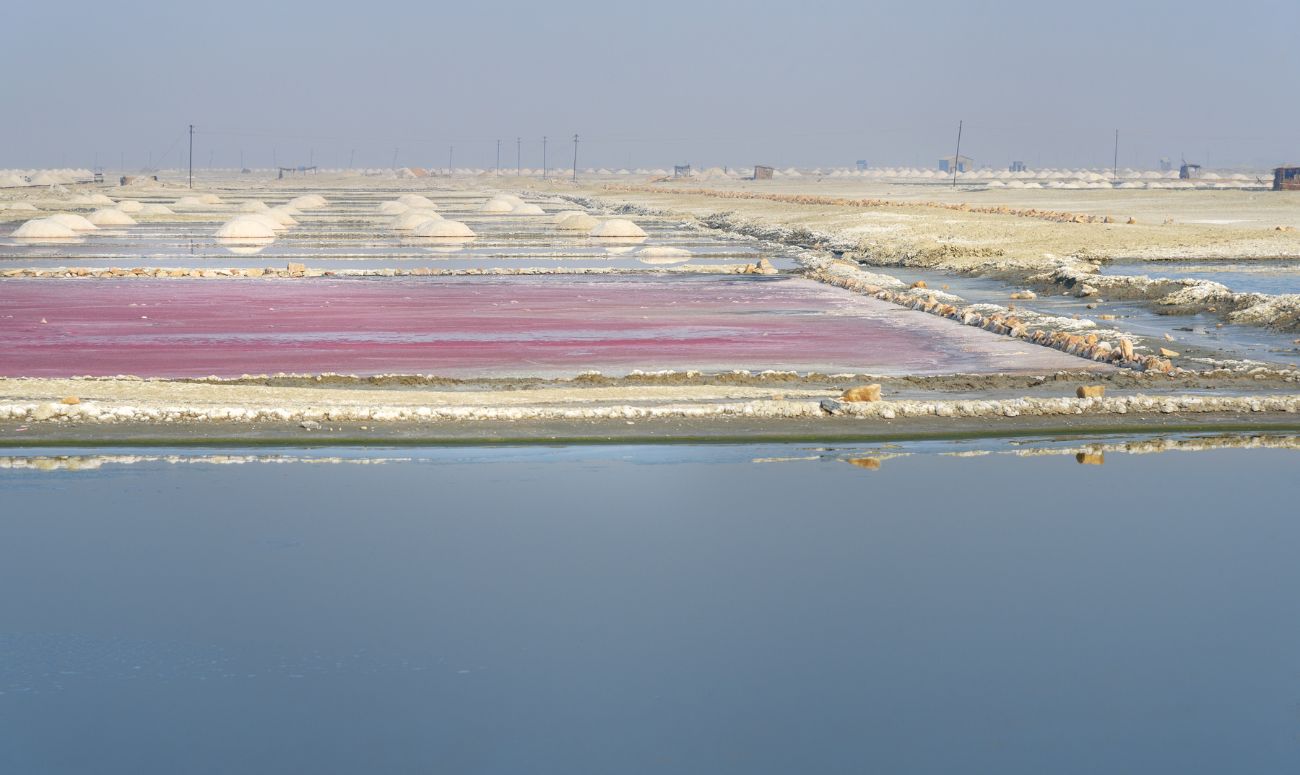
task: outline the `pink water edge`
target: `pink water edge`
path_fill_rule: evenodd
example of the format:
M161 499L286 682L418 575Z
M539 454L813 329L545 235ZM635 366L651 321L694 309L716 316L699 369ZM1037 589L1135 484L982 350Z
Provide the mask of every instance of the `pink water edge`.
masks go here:
M434 374L449 376L565 376L592 369L613 375L635 370L783 370L868 373L882 375L1043 371L1087 365L1076 358L800 278L781 277L515 278L425 278L372 280L258 281L238 280L0 281L0 376L130 375L168 377L281 373Z

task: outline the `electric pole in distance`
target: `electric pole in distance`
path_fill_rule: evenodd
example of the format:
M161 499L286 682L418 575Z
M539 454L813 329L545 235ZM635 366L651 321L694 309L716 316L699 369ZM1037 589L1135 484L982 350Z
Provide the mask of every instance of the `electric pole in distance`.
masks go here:
M573 181L577 181L577 171L578 151L579 135L575 133L573 137L574 148L573 165Z
M189 149L188 172L188 187L192 189L193 155L193 147L194 125L190 124L188 129L189 137Z
M520 176L522 168L521 165L521 144L522 138L517 136L516 146L517 144L517 176Z
M543 170L542 178L546 180L547 174L547 137L543 136L542 140L543 152L543 163L542 172Z

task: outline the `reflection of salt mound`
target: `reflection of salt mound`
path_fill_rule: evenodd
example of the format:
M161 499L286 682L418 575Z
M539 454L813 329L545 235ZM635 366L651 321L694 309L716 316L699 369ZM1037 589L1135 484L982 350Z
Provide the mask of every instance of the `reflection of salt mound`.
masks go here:
M219 240L260 242L273 240L275 236L275 231L263 218L259 218L252 215L242 215L234 218L222 225L217 231L215 235Z
M198 197L201 203L207 205L216 205L223 204L223 200L219 196L212 194L203 194Z
M269 208L265 213L259 213L273 220L281 226L292 226L298 223L290 212L286 209L282 207Z
M240 206L240 212L253 213L265 212L271 209L265 202L258 200L251 200L244 203Z
M222 247L229 252L236 255L255 255L263 251L270 243L270 241L264 241L259 244L239 244L223 242Z
M87 217L89 221L97 226L127 226L136 224L136 221L129 215L115 208L104 208L95 211Z
M545 215L545 211L537 205L529 203L516 205L511 212L512 215Z
M406 194L399 197L395 202L405 205L410 208L419 208L433 210L437 209L435 203L423 195L411 194Z
M320 209L327 206L328 202L324 197L314 194L308 194L291 199L288 204L300 210Z
M636 238L647 237L646 232L630 220L624 219L610 219L598 225L591 231L589 236L597 238Z
M384 201L377 207L377 211L381 214L395 215L404 213L411 207L399 201Z
M85 231L85 232L97 230L98 227L88 219L78 214L61 213L48 216L48 219L59 223L75 231Z
M71 228L51 218L42 218L27 221L14 231L11 236L22 239L33 240L64 240L77 237L77 232Z
M142 210L143 206L141 203L135 200L123 200L116 203L116 208L122 212L130 214L134 213L138 213Z
M429 221L441 220L441 216L432 210L424 209L411 209L399 215L390 222L390 227L395 230L404 231L413 230Z
M416 237L446 239L459 239L472 238L476 236L474 232L462 222L451 220L428 220L411 230L411 235Z
M497 197L487 201L479 208L479 212L487 214L503 214L513 212L515 204L503 198Z
M600 225L600 221L594 217L582 212L577 212L557 222L555 226L558 230L590 232L594 228Z
M691 251L679 248L655 246L641 249L637 254L643 263L657 265L675 264L687 261L692 257Z
M156 203L147 203L142 206L139 215L146 215L155 216L164 215L173 215L174 213L170 208L165 205Z

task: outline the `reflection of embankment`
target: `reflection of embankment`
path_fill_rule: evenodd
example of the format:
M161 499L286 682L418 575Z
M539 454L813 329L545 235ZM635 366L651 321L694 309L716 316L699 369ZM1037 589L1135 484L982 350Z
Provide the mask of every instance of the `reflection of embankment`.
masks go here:
M74 455L0 456L0 469L50 471L91 471L107 466L120 466L149 463L221 465L237 465L261 463L342 464L372 465L401 462L410 462L411 458L313 457L278 455L165 455L87 454Z

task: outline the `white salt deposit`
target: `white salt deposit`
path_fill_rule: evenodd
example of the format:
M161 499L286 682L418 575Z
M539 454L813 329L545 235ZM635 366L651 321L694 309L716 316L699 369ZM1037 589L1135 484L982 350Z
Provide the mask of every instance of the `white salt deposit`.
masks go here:
M102 208L91 213L86 219L97 226L124 226L133 225L137 223L130 215L115 208Z
M81 232L85 232L97 230L97 226L85 217L77 214L63 213L60 213L48 216L48 220L55 221L75 231Z
M0 187L6 188L11 187L23 187L28 185L28 182L23 178L15 174L9 174L5 175L0 175Z
M441 215L429 209L411 209L393 218L389 225L393 230L406 231L413 230L427 222L441 220Z
M428 220L421 224L411 231L411 235L415 237L446 239L462 239L477 236L470 228L462 222L442 219L444 220Z
M423 195L411 194L406 194L399 197L396 201L410 208L419 208L433 210L437 209L435 203Z
M240 206L240 212L253 213L265 212L271 209L265 202L258 200L251 200L244 203Z
M218 196L214 194L203 194L198 197L201 203L208 205L218 205L223 204L223 200Z
M552 217L552 222L557 224L564 220L570 216L584 214L583 211L577 210L564 210L554 214Z
M215 234L218 239L236 241L250 240L254 241L273 240L275 236L275 230L262 219L251 215L240 215L223 224Z
M201 197L193 196L184 196L177 199L174 203L175 207L183 209L200 209L208 206Z
M328 201L322 196L315 194L310 194L293 198L288 204L300 210L319 209L328 206Z
M12 211L35 211L39 210L35 206L28 202L13 202L9 204L8 209Z
M288 210L282 206L278 207L272 208L261 214L273 220L282 226L293 226L299 223Z
M138 213L142 210L143 206L141 203L135 200L121 200L116 205L116 209L129 214Z
M14 231L11 236L22 239L33 240L64 240L77 237L77 232L65 225L51 218L42 218L27 221Z
M377 210L380 214L397 215L406 212L411 207L399 201L386 201L377 206Z
M503 214L512 212L515 206L515 204L503 198L496 197L487 201L479 208L479 212L487 214Z
M596 238L632 238L647 237L646 232L630 220L617 218L605 221L591 230L589 236Z
M139 214L152 216L173 215L175 212L165 205L156 203L147 203L143 204Z
M688 250L680 248L657 246L643 248L636 253L643 263L654 265L663 265L674 264L687 261L694 255Z
M512 215L545 215L545 211L538 205L529 203L516 205L511 212Z
M578 212L564 218L555 224L556 229L567 231L578 231L589 232L594 228L600 225L600 221L591 215L582 212Z

